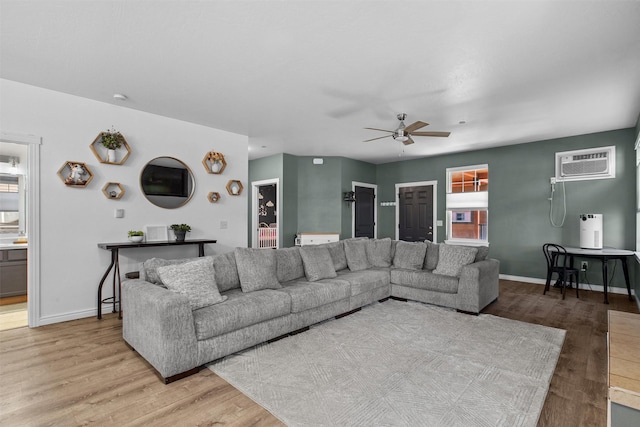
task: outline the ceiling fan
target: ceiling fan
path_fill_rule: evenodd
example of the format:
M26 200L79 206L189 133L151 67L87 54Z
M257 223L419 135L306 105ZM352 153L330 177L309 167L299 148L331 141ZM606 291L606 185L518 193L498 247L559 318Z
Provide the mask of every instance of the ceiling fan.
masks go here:
M397 129L391 130L372 128L367 127L366 129L387 132L391 134L363 141L367 142L392 136L397 141L401 142L405 145L409 145L415 143L411 136L449 137L450 132L416 132L417 130L429 125L426 122L417 121L405 127L404 121L406 118L406 113L401 113L396 116L400 123Z

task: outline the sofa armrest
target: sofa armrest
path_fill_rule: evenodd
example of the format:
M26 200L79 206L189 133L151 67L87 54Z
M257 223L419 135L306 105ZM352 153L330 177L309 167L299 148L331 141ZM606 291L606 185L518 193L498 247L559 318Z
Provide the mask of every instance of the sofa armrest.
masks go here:
M484 260L470 264L463 267L460 274L458 293L458 309L475 313L479 313L481 310L498 297L499 289L499 261L495 259L486 259Z
M197 367L198 348L192 311L186 297L145 281L137 279L123 282L122 287L123 322L123 338L130 345L154 367L165 379Z

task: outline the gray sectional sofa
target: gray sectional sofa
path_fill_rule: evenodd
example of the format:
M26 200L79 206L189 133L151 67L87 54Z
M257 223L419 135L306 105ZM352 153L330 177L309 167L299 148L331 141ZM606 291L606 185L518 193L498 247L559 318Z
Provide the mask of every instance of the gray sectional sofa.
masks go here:
M143 263L140 278L123 282L122 289L123 319L123 336L126 342L150 363L168 383L196 372L204 364L233 353L288 334L301 331L318 322L351 313L370 303L390 298L407 299L449 307L476 314L498 297L499 261L487 257L488 249L426 242L413 243L383 239L348 239L333 243L273 250L267 249L236 248L233 252L208 257L174 260L152 259Z

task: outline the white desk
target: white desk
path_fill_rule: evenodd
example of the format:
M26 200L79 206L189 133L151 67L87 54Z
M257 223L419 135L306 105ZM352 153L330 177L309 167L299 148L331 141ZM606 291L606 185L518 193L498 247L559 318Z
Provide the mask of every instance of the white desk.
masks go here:
M621 260L628 293L629 300L632 300L628 267L627 262L627 257L634 256L634 252L627 250L616 249L612 248L594 249L588 249L569 247L565 247L566 250L570 258L571 267L574 268L574 256L589 258L596 258L600 260L602 264L602 268L604 292L604 303L608 305L608 261L617 259Z

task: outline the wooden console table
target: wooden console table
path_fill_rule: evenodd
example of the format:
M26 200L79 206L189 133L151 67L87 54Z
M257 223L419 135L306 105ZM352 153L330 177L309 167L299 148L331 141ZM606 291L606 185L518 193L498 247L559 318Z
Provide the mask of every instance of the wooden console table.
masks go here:
M640 314L631 313L609 310L608 315L608 411L608 426L640 426L640 362L637 357L640 352Z
M116 297L116 282L118 290L118 296L121 300L121 283L119 263L119 249L126 249L144 248L155 247L176 246L191 245L198 245L200 257L204 256L204 245L209 244L216 243L218 240L200 239L195 240L175 241L142 242L98 243L99 248L111 251L111 262L103 276L98 287L98 305L97 318L102 319L102 303L113 303L113 313L116 313L116 304L118 304L119 319L122 319L122 309L121 302ZM102 299L102 289L106 279L113 269L113 297Z

